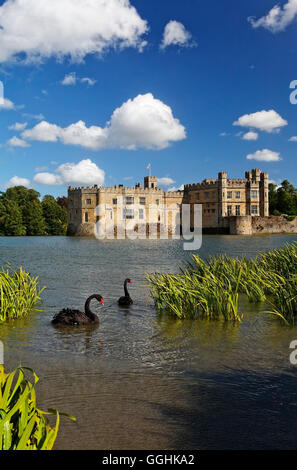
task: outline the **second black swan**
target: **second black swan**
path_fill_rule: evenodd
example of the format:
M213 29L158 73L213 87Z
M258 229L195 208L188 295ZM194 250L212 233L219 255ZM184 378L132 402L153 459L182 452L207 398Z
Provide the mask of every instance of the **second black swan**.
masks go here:
M74 326L75 325L87 325L98 324L99 320L98 316L91 311L90 306L91 300L95 299L103 305L103 299L101 295L97 294L93 294L86 300L85 305L85 312L80 311L67 308L63 309L59 313L55 315L52 321L52 324L61 324Z
M124 282L124 291L125 295L119 298L118 303L121 306L128 306L132 304L133 304L133 300L131 298L127 288L127 283L132 284L132 282L128 277Z

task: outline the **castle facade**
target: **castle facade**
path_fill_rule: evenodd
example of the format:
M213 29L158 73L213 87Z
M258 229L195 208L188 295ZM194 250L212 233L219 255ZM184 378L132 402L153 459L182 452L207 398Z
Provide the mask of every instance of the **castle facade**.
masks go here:
M202 210L202 228L206 231L222 231L234 233L249 233L249 226L253 217L267 217L269 213L268 173L264 173L259 169L254 169L245 173L245 179L229 179L226 172L220 172L217 179L206 179L200 183L184 185L184 191L166 192L158 188L156 176L145 176L143 186L139 183L132 187L125 187L121 185L110 187L99 187L95 185L91 187L68 188L69 209L68 214L68 235L94 236L94 231L98 223L103 222L112 228L123 222L143 227L149 224L154 224L158 227L174 227L181 219L181 208L183 204L189 204L191 211L191 225L194 225L194 210L195 204L201 204Z

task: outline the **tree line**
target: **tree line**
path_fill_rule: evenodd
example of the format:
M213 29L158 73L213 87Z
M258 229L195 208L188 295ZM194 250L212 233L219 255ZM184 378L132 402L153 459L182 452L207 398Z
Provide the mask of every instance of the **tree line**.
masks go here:
M41 201L40 197L40 193L33 189L28 189L22 186L8 188L6 192L0 192L0 236L55 236L66 235L67 231L67 198L65 197L55 199L52 195L45 195Z
M297 214L297 190L288 180L284 180L279 187L278 185L271 183L269 185L269 197L270 215L286 215L293 219Z

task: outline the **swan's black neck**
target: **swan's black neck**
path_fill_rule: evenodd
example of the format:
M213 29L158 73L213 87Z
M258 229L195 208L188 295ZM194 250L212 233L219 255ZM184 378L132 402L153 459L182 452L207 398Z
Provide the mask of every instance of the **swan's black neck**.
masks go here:
M125 280L124 285L124 289L125 295L126 297L130 297L129 293L127 288L128 280Z
M92 295L86 300L85 305L85 314L92 320L96 320L98 317L91 311L90 306L91 301L95 298L97 298L97 296L96 295Z

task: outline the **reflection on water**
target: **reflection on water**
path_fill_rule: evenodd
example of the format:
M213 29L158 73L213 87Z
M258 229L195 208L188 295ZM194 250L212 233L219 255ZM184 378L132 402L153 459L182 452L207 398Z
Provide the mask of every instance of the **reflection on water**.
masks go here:
M10 261L40 276L40 283L48 287L43 296L43 312L37 312L28 318L8 323L0 327L0 339L4 342L6 368L11 369L19 364L28 365L36 370L41 379L38 385L38 403L41 408L56 407L77 417L77 424L64 420L56 445L57 449L154 449L287 448L295 449L297 444L296 417L296 368L289 363L289 343L297 337L297 330L281 326L278 321L262 313L265 307L251 305L242 297L240 305L246 319L240 324L194 320L179 321L165 316L157 317L145 280L145 272L166 271L174 272L191 254L182 250L182 243L178 241L111 241L102 243L94 239L54 238L0 238L0 265ZM199 254L204 257L219 253L255 256L258 250L269 250L294 240L294 236L281 235L252 237L205 236ZM95 292L103 295L105 305L95 310L100 319L99 327L53 327L50 322L54 314L64 307L83 308L86 298ZM135 303L128 309L119 308L116 301L123 293L123 281L127 276L134 280L129 292Z

